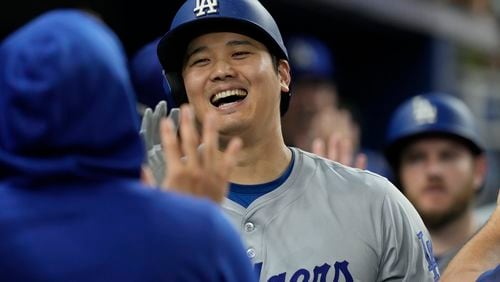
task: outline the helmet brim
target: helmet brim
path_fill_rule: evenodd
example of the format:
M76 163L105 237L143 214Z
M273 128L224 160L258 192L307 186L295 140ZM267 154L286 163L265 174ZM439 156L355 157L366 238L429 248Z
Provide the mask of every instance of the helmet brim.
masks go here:
M158 44L157 52L159 60L165 72L181 72L184 61L186 49L191 40L203 34L217 32L232 32L248 36L262 43L268 48L270 53L281 59L288 59L288 57L274 40L263 28L256 24L231 18L219 17L209 17L186 23L178 26L164 35Z

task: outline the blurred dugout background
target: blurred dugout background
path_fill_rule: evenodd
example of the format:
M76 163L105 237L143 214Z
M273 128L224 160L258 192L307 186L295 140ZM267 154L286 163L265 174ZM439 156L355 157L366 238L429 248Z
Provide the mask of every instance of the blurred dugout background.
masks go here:
M490 169L485 190L479 198L480 203L494 201L500 182L500 0L285 0L262 0L280 25L283 34L304 33L316 36L327 42L334 55L336 76L339 96L352 105L360 121L363 147L382 150L387 121L395 107L409 96L429 91L445 91L457 95L466 101L480 122L480 128L489 150ZM0 40L17 28L42 12L57 7L78 7L93 10L118 33L129 55L133 55L139 48L167 31L175 11L181 4L183 0L154 1L150 0L134 1L19 1L2 2L0 10Z

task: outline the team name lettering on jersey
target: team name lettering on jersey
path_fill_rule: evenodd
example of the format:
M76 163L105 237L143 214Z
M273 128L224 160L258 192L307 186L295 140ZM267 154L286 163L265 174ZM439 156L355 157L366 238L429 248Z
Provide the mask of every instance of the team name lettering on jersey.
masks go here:
M196 17L203 16L209 14L217 13L219 11L216 9L218 5L218 1L216 0L196 0L196 5L193 11L195 13Z
M417 233L417 237L418 237L425 254L425 258L428 264L428 270L434 274L434 281L438 281L440 277L440 274L438 269L438 265L435 258L433 254L432 245L431 241L429 240L425 240L424 235L422 231L421 231Z
M289 274L285 272L275 275L271 277L266 281L270 282L299 282L297 281L306 282L323 282L327 281L327 276L329 272L332 268L330 264L325 263L320 266L315 266L312 271L302 268L294 272ZM333 282L339 282L339 280L343 276L345 282L354 282L353 278L348 268L348 262L344 260L345 261L339 262L335 262L333 267L334 275Z

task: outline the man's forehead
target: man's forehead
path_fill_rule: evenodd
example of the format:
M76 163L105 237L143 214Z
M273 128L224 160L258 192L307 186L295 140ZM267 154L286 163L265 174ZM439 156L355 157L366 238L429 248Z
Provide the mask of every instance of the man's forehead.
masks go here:
M461 149L468 150L464 143L457 139L450 136L443 136L437 135L433 136L427 136L416 138L408 143L403 151L403 152L407 152L417 150L447 150L451 149L456 150Z
M256 40L250 37L243 34L236 33L230 32L215 32L211 33L207 33L196 37L189 42L187 50L188 52L193 50L202 46L207 46L208 44L213 45L229 45L248 44L252 45L259 44Z

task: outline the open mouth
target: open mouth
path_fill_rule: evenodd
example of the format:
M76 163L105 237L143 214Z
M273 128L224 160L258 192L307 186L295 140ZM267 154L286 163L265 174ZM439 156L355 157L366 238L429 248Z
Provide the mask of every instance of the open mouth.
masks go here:
M217 93L211 97L210 101L212 105L219 108L220 107L229 104L241 101L242 100L248 95L247 91L246 91L242 89L230 89L232 90L227 90Z

